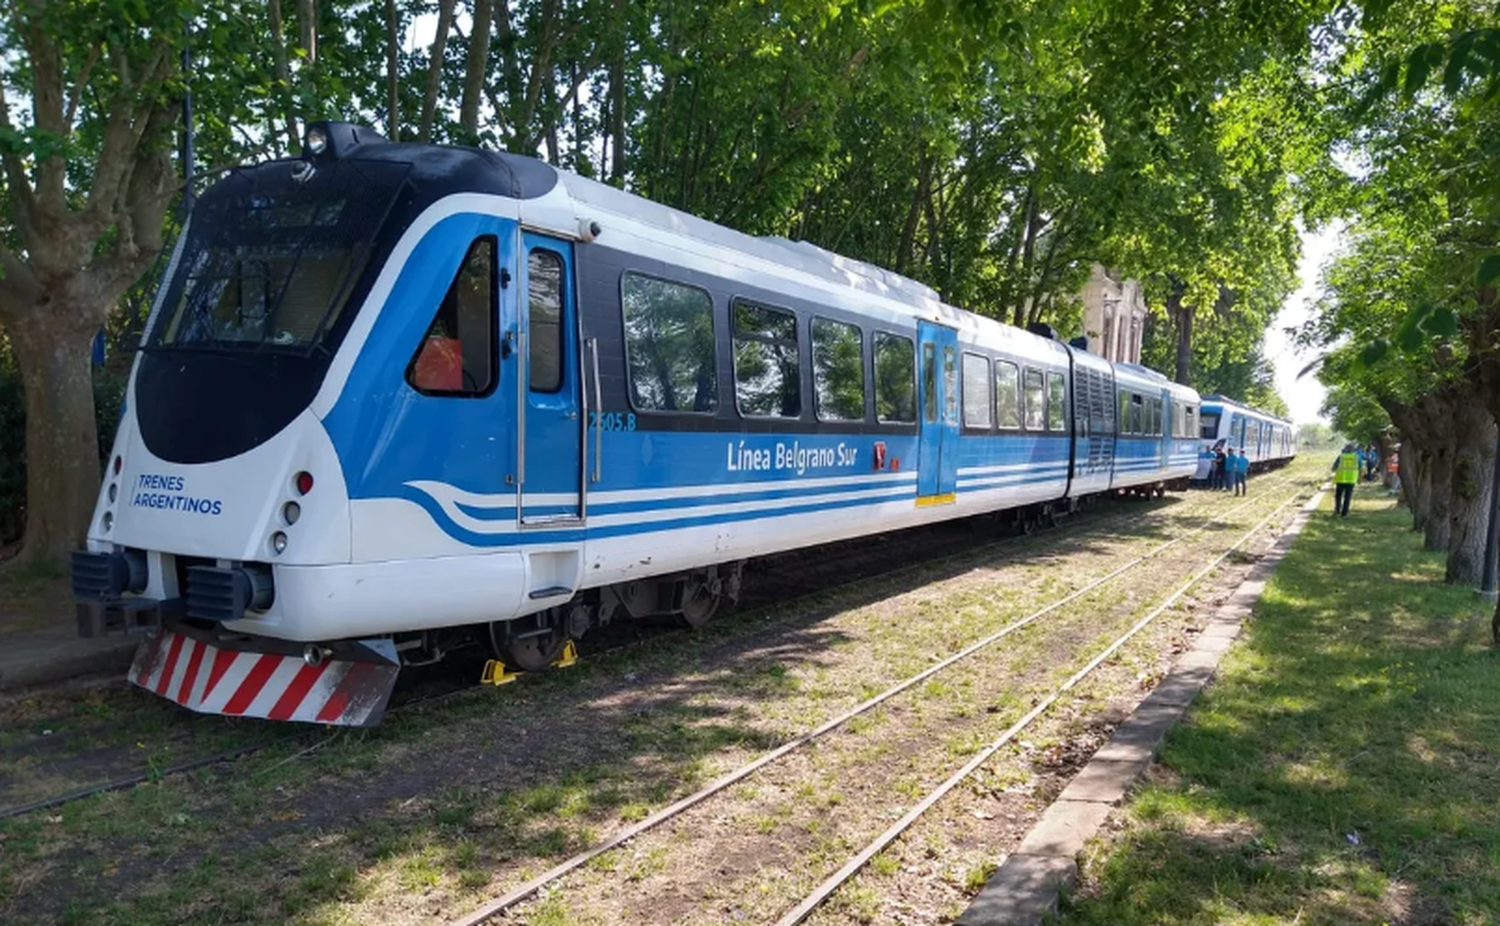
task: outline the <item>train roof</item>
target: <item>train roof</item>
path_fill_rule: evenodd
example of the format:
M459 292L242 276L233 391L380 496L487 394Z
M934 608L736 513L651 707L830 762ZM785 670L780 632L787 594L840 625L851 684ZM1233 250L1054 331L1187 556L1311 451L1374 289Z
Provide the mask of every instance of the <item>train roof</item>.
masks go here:
M1246 413L1252 414L1268 420L1289 425L1293 424L1289 420L1281 417L1247 405L1237 400L1218 394L1208 394L1201 397L1205 404L1211 403L1218 404Z
M1198 393L1190 387L1176 383L1158 371L1142 365L1125 362L1114 362L1117 378L1132 379L1157 388L1164 388L1178 398L1190 398L1196 402L1199 398Z
M408 205L411 214L448 194L471 192L503 196L518 200L521 220L524 226L576 240L590 240L584 229L599 220L603 236L609 234L609 216L617 216L651 229L748 258L759 265L768 263L814 279L829 288L874 296L888 311L917 320L935 321L1006 344L1017 355L1061 364L1071 349L1058 341L946 303L928 285L872 264L840 255L813 244L775 236L755 237L526 156L469 147L389 142L372 129L348 123L310 123L329 139L325 157L400 162L410 165L412 179L422 188ZM1182 394L1198 394L1141 365L1114 363L1117 371Z

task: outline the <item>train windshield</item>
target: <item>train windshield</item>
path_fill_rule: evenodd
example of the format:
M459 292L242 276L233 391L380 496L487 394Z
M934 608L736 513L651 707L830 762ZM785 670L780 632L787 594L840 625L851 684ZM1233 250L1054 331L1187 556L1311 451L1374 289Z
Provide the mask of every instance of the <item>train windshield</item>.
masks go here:
M236 172L207 191L193 210L186 241L146 348L294 351L331 350L330 333L336 331L355 283L370 257L376 234L405 182L406 164L349 160L317 164L282 161Z
M1220 418L1219 414L1204 411L1201 415L1200 420L1200 435L1202 439L1213 439L1217 437Z

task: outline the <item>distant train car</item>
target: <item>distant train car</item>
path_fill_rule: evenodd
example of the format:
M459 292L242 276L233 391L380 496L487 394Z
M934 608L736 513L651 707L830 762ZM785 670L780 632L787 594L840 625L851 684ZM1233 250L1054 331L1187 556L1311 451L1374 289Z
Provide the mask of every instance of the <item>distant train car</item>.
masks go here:
M1249 456L1252 471L1262 471L1288 464L1297 454L1299 433L1297 427L1289 421L1252 408L1217 394L1202 396L1200 440L1215 447L1226 446L1241 449Z
M366 128L324 122L309 127L304 156L233 171L201 196L158 290L87 541L72 563L81 633L148 632L129 675L136 684L199 712L354 725L377 723L400 667L437 661L454 648L481 644L514 669L546 669L582 633L615 620L669 614L697 626L737 595L745 559L974 513L1006 512L1026 525L1101 492L1162 492L1191 476L1199 397L1162 377L946 305L926 286L800 242L750 237L527 158L463 148L389 143Z

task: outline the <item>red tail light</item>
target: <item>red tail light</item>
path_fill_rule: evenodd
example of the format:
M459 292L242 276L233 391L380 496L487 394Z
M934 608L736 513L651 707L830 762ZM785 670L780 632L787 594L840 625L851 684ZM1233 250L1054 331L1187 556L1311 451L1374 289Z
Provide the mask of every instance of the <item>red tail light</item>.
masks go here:
M295 478L295 485L299 494L304 495L308 494L314 486L314 477L309 473L304 471L298 473Z

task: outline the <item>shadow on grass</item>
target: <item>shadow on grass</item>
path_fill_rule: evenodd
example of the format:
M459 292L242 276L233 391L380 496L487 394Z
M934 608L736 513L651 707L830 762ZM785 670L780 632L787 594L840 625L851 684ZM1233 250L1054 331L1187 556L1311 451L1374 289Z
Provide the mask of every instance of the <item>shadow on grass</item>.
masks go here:
M1218 678L1168 740L1157 779L1133 799L1127 831L1092 862L1082 889L1064 905L1066 924L1352 923L1425 924L1500 922L1500 653L1488 646L1487 616L1470 589L1444 586L1442 556L1423 552L1403 513L1373 493L1366 493L1347 520L1332 518L1326 502L1281 565L1257 608L1246 639L1226 660Z
M508 887L705 783L723 767L770 749L812 723L759 709L795 694L798 681L832 661L847 636L823 622L834 613L875 603L986 566L1007 555L1042 564L1126 538L1165 539L1201 516L1177 499L1109 504L1095 515L1004 547L966 548L996 539L984 526L953 525L913 539L951 545L955 553L944 561L896 571L848 546L854 552L825 572L831 589L790 609L764 606L696 633L653 634L644 644L605 652L571 670L391 716L375 731L333 731L326 739L286 742L250 759L15 821L0 828L0 919L8 923L264 923L345 921L352 905L374 904L385 918L423 922L474 903L476 893ZM599 860L628 878L645 876L659 860L624 853Z

